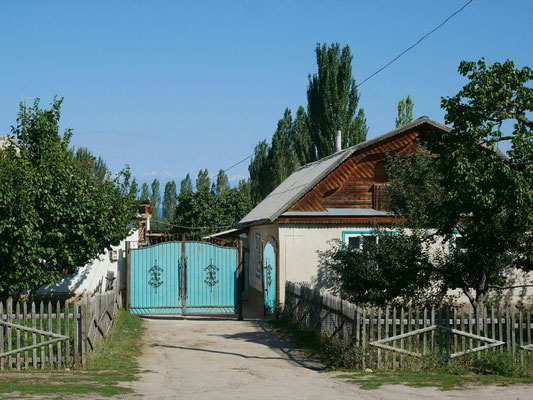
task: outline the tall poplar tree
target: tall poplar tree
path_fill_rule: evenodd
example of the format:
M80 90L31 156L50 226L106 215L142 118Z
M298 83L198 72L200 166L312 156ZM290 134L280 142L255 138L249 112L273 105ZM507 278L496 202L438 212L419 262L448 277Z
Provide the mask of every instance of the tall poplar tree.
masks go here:
M180 187L180 194L193 193L192 181L189 172L181 182Z
M318 72L309 76L309 85L307 91L309 126L312 140L319 159L327 156L335 152L335 136L337 129L342 131L342 144L343 148L357 144L366 140L368 130L363 109L358 109L359 95L352 72L351 64L353 57L350 52L349 46L345 46L341 51L340 44L336 43L330 46L317 44L316 53Z
M277 128L273 136L271 145L268 156L272 174L271 183L274 188L276 187L294 171L295 157L292 151L291 141L292 119L291 111L287 108L282 119L279 120Z
M150 199L152 211L152 221L157 224L158 221L160 221L160 208L161 204L160 187L160 183L158 179L154 179L151 186L151 199Z
M219 174L218 172L216 183L214 186L214 190L213 190L216 196L220 198L224 198L228 193L230 189L229 180L227 175L224 170L220 169Z
M398 103L398 115L396 119L396 128L398 128L413 121L413 113L414 103L409 94L406 99L401 99Z
M316 160L316 154L314 146L312 142L309 130L307 114L304 107L300 106L297 111L295 119L293 120L290 132L290 139L291 147L294 157L295 167L299 167Z
M144 183L142 186L140 195L139 199L141 202L143 201L147 201L151 198L150 197L149 187L147 183Z
M252 204L256 205L270 193L274 189L271 177L271 164L268 155L269 147L265 139L257 145L254 150L254 155L248 169L250 176L250 188Z
M175 216L176 204L177 193L176 192L176 184L173 180L166 183L165 188L163 200L163 220L169 222L173 220Z
M203 170L200 170L197 177L196 184L196 191L199 192L204 193L208 193L210 190L210 180L209 176L208 171L207 169Z

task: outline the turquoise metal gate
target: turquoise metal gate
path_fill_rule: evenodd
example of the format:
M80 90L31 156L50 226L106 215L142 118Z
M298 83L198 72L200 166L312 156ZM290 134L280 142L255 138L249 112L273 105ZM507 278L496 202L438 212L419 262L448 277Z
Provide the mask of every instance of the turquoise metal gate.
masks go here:
M191 314L236 313L238 305L237 286L238 270L238 253L236 248L223 247L203 242L168 242L139 249L130 249L129 270L129 308L131 313L138 314Z

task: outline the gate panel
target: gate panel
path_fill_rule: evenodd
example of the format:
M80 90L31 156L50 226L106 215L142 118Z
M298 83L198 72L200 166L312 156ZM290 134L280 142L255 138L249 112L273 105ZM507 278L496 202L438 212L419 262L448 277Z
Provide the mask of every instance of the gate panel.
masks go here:
M271 242L267 242L264 247L263 254L263 276L264 298L264 305L265 315L270 315L275 311L276 301L276 281L277 277L276 274L277 269L276 262L276 253L273 245Z
M237 268L238 258L237 249L218 246L200 242L186 242L187 270L187 298L186 303L187 313L237 313Z
M130 294L131 313L138 314L178 314L182 312L180 292L182 243L176 242L168 242L144 248L131 250L130 273Z

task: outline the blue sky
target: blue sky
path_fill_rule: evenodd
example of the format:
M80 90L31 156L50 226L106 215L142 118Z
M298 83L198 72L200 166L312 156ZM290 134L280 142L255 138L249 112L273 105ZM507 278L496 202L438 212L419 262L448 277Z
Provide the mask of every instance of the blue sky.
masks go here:
M73 145L87 147L105 159L112 170L119 171L127 162L139 181L182 179L188 171L195 176L200 168L208 168L212 174L248 156L259 141L270 138L286 107L293 109L306 104L307 75L317 70L314 51L317 42L348 44L354 54L353 71L356 80L361 81L463 5L467 0L425 1L136 1L107 1L34 1L0 2L0 134L10 133L22 97L40 97L43 105L48 104L55 94L65 97L62 113L62 126L74 129ZM533 1L474 0L466 9L387 69L360 87L361 100L370 128L369 139L394 128L398 100L410 93L415 103L415 117L426 115L442 123L444 115L440 107L440 97L456 93L465 82L456 71L462 59L476 60L483 56L490 62L511 59L519 66L532 66ZM227 173L235 180L248 174L246 162Z

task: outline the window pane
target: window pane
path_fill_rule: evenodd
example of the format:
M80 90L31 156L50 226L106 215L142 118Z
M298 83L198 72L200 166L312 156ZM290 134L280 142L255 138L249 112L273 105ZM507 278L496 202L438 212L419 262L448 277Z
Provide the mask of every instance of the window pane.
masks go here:
M464 238L459 236L457 236L454 238L454 242L456 251L463 251L464 249Z
M363 236L363 246L367 243L372 243L376 244L377 242L377 236L373 235L369 235L367 236Z
M358 236L348 237L348 242L349 246L353 247L357 249L361 248L360 247L360 237Z

